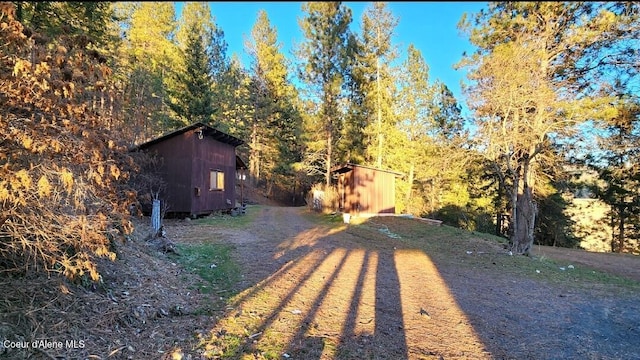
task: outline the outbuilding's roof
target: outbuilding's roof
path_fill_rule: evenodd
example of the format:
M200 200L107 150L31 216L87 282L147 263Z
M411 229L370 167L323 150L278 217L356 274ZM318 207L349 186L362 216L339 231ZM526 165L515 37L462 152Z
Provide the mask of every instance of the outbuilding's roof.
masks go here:
M134 150L144 149L148 147L168 139L184 133L191 130L202 130L203 136L207 136L223 143L231 145L235 147L244 144L244 141L233 136L220 131L210 126L200 122L197 122L192 124L170 132L134 147Z
M339 165L335 166L331 168L331 172L334 173L345 173L353 170L354 167L358 167L368 169L390 173L395 175L399 177L404 176L404 174L397 172L389 170L381 169L368 166L350 163L345 163L347 164Z

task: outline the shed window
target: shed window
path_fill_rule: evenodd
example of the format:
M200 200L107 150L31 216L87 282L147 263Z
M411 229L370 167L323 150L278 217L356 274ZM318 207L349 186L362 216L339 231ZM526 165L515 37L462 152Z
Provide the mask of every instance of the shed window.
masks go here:
M223 172L219 170L211 170L210 173L210 186L209 190L211 191L216 190L224 190L224 172Z

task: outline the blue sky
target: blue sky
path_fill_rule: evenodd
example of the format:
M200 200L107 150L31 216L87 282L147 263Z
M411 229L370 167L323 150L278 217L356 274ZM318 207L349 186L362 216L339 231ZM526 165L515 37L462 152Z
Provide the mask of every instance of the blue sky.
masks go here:
M430 68L431 80L440 79L450 88L460 103L464 106L459 84L464 77L464 73L453 69L453 65L461 59L463 51L472 52L473 48L463 36L459 35L457 25L463 13L476 13L486 6L486 2L388 2L389 9L399 20L394 41L398 47L401 59L405 59L407 46L412 43L422 54ZM217 25L224 31L225 39L229 46L228 55L235 53L242 59L243 65L248 66L248 58L244 51L244 43L249 36L260 9L264 9L267 13L271 23L277 30L283 53L290 58L292 48L304 40L298 24L298 19L302 17L302 2L210 2L210 6ZM352 10L353 16L352 30L359 32L363 12L370 2L344 2ZM178 17L181 11L182 4L176 3L176 10Z

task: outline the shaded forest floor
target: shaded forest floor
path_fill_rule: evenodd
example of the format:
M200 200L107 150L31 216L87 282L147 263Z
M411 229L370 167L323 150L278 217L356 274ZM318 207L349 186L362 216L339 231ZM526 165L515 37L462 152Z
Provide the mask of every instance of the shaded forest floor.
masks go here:
M182 255L164 254L143 240L145 224L139 223L137 237L118 247L118 260L102 264L104 282L99 286L72 284L54 277L48 279L33 275L0 278L0 339L16 344L44 339L59 347L40 344L22 349L0 348L0 359L199 359L203 358L284 359L606 359L640 358L637 340L640 335L640 282L612 274L612 264L627 268L630 277L640 269L640 258L607 254L592 254L536 247L533 258L509 256L495 238L443 226L428 225L411 219L384 217L342 225L340 217L311 213L305 208L251 205L247 216L165 221L167 238L176 243ZM183 265L188 249L213 249L197 268ZM202 282L210 276L217 276L213 282Z

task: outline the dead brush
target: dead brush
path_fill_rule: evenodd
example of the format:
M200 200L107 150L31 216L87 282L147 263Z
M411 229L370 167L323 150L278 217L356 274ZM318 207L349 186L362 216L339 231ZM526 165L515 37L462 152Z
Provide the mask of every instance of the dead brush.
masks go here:
M115 254L111 250L111 240L130 231L127 208L135 194L126 184L131 168L124 143L115 130L107 128L112 119L89 103L91 85L101 71L100 65L87 56L87 48L80 46L78 37L60 36L54 44L42 44L35 41L36 32L30 30L27 38L24 26L13 18L12 5L3 2L0 11L8 25L0 26L0 34L5 41L2 46L3 52L12 56L0 56L0 97L4 103L0 111L0 185L0 271L60 273L69 278L87 278L98 282L100 277L95 264L96 258L103 257L113 259ZM55 84L63 79L62 69L50 63L50 58L57 55L63 56L76 72L83 73L82 78L65 80L65 90L57 89ZM68 51L57 51L64 46Z
M4 291L0 303L0 329L4 340L12 342L27 342L30 346L25 349L0 348L0 354L13 359L28 359L39 358L50 359L72 355L72 357L86 358L91 355L89 349L99 348L96 339L87 338L87 329L111 328L114 320L110 303L99 294L86 292L78 296L80 289L70 284L62 277L48 277L40 272L31 276L20 277L16 276L2 279L0 285ZM63 342L63 348L49 349L39 346L31 346L34 341ZM67 349L67 341L75 341L77 345L85 348Z
M14 342L52 341L62 343L62 348L30 347L26 349L0 348L0 358L17 359L132 359L159 358L163 353L171 351L174 341L188 342L192 333L200 325L196 319L185 318L198 306L199 295L182 289L195 286L188 280L178 277L179 270L166 255L154 248L144 239L151 229L146 222L137 220L137 227L127 242L114 242L115 261L103 258L96 260L96 265L100 272L102 281L97 283L90 281L73 281L59 274L32 271L14 272L0 272L0 340ZM187 324L177 321L184 318ZM176 275L171 274L171 270L176 271Z

